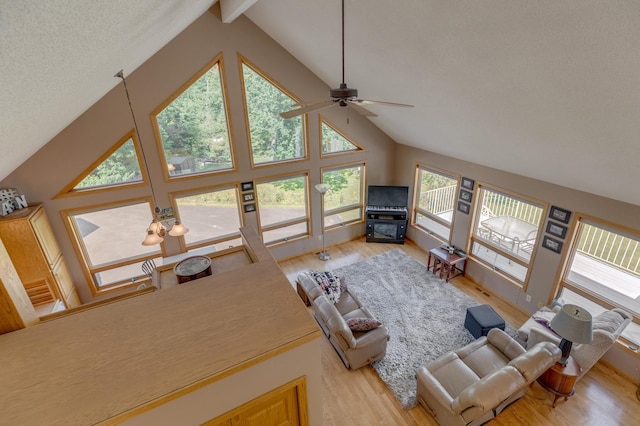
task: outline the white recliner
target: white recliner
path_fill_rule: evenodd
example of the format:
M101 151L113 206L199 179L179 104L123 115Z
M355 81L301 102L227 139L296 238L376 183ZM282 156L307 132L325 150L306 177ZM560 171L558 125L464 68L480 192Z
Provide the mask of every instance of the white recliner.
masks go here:
M605 353L612 347L619 336L631 321L632 317L628 312L618 308L614 308L593 317L593 339L591 343L585 344L573 344L571 352L571 356L576 360L581 367L581 372L576 380L580 380ZM527 349L532 347L539 342L551 342L559 346L561 338L546 326L536 320L536 313L518 330L519 340L523 341ZM542 312L549 312L547 308Z

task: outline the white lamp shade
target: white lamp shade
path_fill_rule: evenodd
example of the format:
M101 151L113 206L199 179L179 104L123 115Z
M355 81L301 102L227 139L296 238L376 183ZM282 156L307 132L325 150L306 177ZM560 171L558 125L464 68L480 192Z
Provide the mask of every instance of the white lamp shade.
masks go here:
M163 242L164 238L161 237L152 230L150 229L148 230L147 231L147 235L143 241L142 244L144 246L149 246L159 244Z
M148 246L162 243L166 234L166 230L162 223L155 219L153 220L147 229L147 235L142 243L142 245Z
M324 195L325 193L329 191L330 187L331 186L325 183L315 184L315 189L319 192Z
M592 329L592 317L590 313L583 308L576 305L569 304L565 304L562 308L551 321L549 325L556 333L566 340L577 343L589 343L593 340Z
M178 221L176 221L173 226L171 230L169 231L169 235L177 237L178 236L182 236L189 232L189 229L187 228Z

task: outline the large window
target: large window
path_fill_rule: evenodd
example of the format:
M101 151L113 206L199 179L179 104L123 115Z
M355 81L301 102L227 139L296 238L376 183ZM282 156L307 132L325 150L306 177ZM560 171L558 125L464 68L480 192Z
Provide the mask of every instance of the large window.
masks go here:
M594 316L610 308L619 307L633 314L635 322L630 324L622 334L623 339L640 347L640 274L640 233L634 231L621 229L594 219L589 219L579 216L576 222L576 230L571 246L568 259L559 288L559 295L568 303L573 303L585 308Z
M304 125L302 116L284 120L279 114L290 109L295 100L280 87L275 84L264 75L259 73L255 67L250 66L246 60L242 59L242 77L252 160L252 165L260 165L305 158L306 154Z
M222 66L222 58L217 58L213 63L208 65L205 70L184 86L166 103L153 113L157 126L156 131L160 140L166 164L166 171L170 177L176 177L195 174L228 170L234 167L230 141L221 70Z
M240 243L239 229L241 225L241 220L237 187L230 187L211 189L204 189L174 196L180 218L183 223L188 224L189 232L183 236L186 250L192 250L204 247L210 247L214 251L234 247Z
M454 208L457 197L458 177L420 165L416 169L416 185L413 215L413 224L430 234L445 242L450 242Z
M479 185L476 195L477 199L475 211L473 231L471 237L471 252L475 259L509 279L513 283L521 287L525 287L528 280L532 258L540 233L540 229L545 206L541 203L518 195L502 192L495 188Z
M323 170L322 175L322 182L328 184L331 189L324 195L324 227L327 229L344 225L356 222L361 222L363 217L364 195L363 197L364 177L365 164L356 164Z
M75 238L73 240L77 249L82 255L84 270L94 295L110 289L131 285L136 285L136 281L144 278L141 268L142 262L151 258L159 259L162 255L159 245L151 246L144 246L140 244L144 237L144 231L149 225L153 210L147 201L133 201L127 204L95 207L63 212L67 218L67 223Z
M272 179L256 183L256 187L261 233L265 244L284 242L309 235L308 196L308 178L305 174Z

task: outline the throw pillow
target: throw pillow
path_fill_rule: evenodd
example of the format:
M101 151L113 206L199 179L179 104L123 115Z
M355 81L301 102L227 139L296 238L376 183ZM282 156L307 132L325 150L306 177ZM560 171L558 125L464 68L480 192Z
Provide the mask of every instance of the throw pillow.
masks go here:
M366 331L375 329L381 326L381 322L377 320L372 318L360 317L355 317L347 320L347 324L352 331Z
M555 317L556 313L556 312L550 311L542 310L535 312L531 317L537 322L549 329L549 330L554 331L550 326L549 324L551 320Z
M338 301L342 292L342 288L339 277L328 271L310 271L309 274L321 288L330 302L334 304Z

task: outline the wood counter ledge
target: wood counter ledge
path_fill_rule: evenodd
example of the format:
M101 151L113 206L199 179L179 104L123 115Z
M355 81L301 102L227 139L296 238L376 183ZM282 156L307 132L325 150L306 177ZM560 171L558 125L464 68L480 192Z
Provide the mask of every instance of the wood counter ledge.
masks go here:
M0 336L0 380L4 387L0 399L2 410L1 424L98 424L137 414L320 337L320 331L275 261L266 260L237 269L86 311Z

